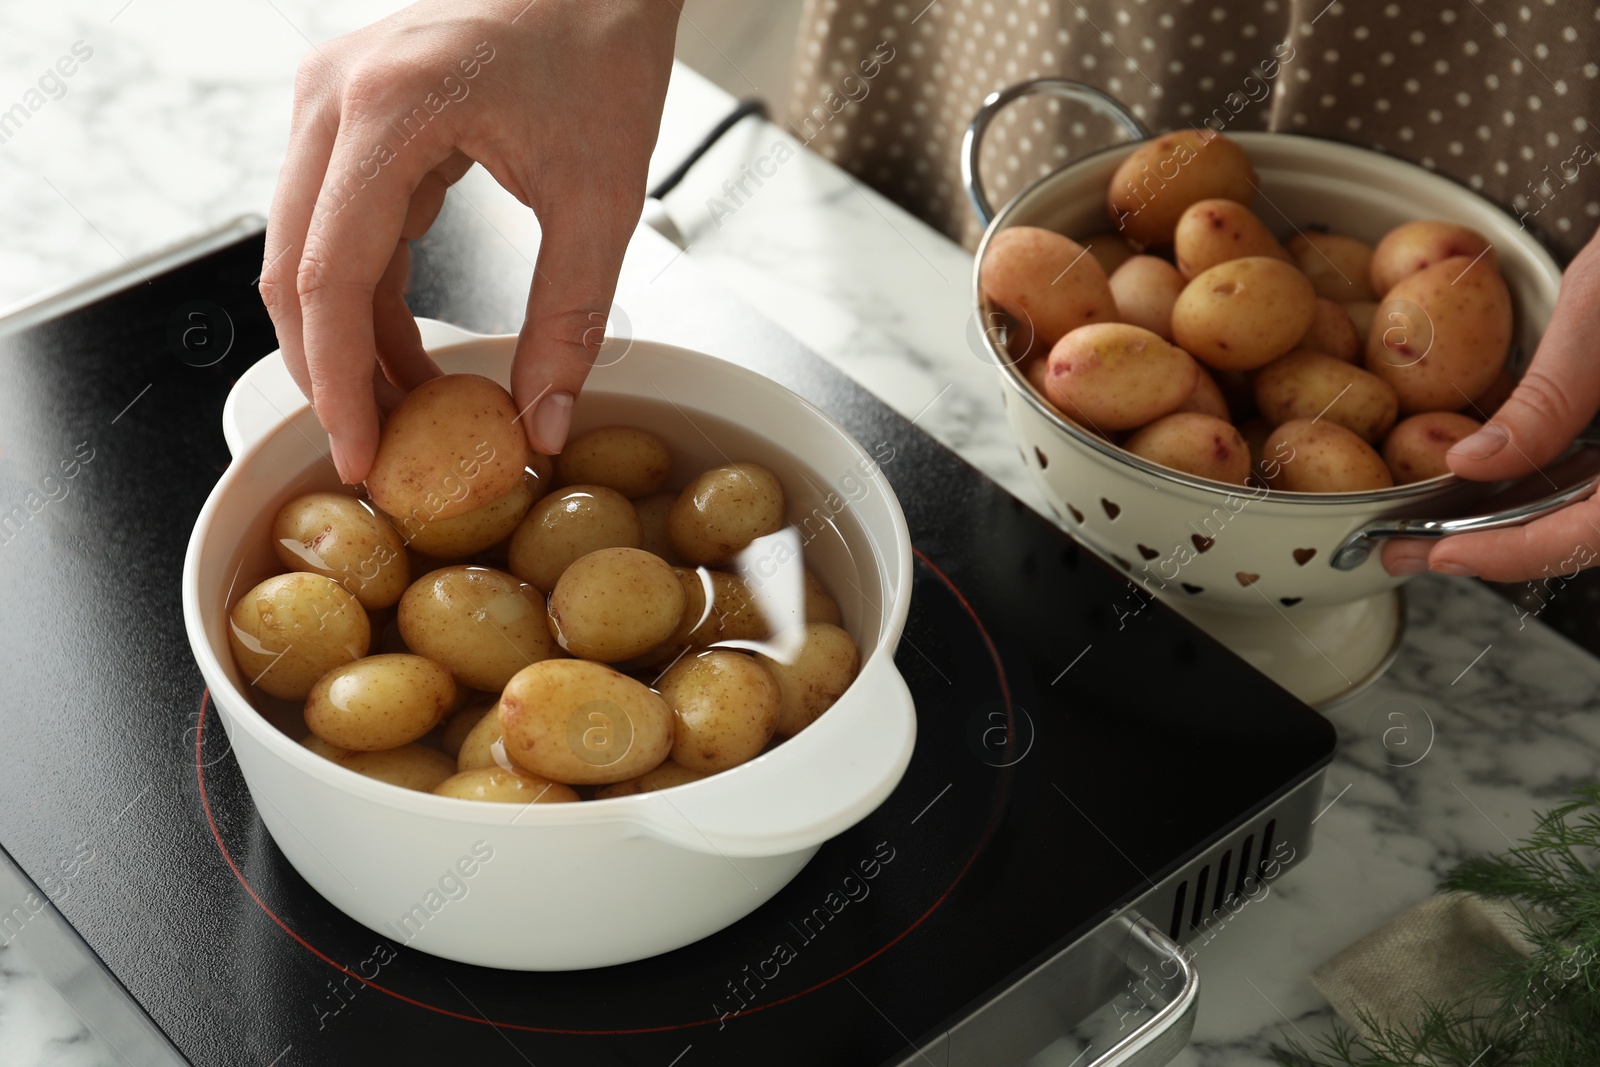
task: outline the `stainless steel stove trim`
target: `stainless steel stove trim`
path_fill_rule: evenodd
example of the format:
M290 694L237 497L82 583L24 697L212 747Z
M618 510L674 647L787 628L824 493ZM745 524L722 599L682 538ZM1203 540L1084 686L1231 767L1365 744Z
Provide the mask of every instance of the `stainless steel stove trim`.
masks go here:
M43 291L0 309L0 337L15 333L89 305L106 296L161 275L265 229L266 219L258 214L245 214L173 245L166 246L105 271L57 288Z
M1166 1001L1139 1030L1159 1022L1136 1048L1126 1048L1131 1036L1089 1067L1154 1067L1171 1061L1187 1044L1198 1008L1198 966L1193 957L1251 905L1265 900L1274 881L1310 853L1312 826L1323 791L1324 768L1224 835L1215 844L987 1002L953 1028L901 1060L898 1067L990 1067L1019 1064L1123 994L1148 1008L1147 994ZM1161 944L1190 942L1180 956L1161 953ZM1173 974L1163 967L1164 960L1184 961ZM1158 936L1141 938L1134 932L1147 926Z
M18 868L5 851L0 848L0 918L6 921L2 938L19 949L124 1067L190 1067L163 1033L118 982L41 889ZM20 913L23 917L14 930L10 921Z

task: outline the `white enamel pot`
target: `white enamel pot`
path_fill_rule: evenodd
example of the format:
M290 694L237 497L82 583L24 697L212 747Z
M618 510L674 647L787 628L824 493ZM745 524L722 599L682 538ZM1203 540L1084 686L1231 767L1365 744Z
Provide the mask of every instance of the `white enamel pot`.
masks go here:
M575 411L574 432L623 419L663 435L684 475L724 461L723 448L772 467L785 482L793 521L824 514L838 533L806 545L806 561L834 593L863 654L859 676L837 703L801 734L738 768L671 790L601 801L527 806L473 802L408 791L356 774L306 750L253 707L230 655L226 627L230 599L275 569L266 534L276 508L295 494L337 486L323 431L274 353L242 376L227 400L223 427L235 460L209 496L187 548L182 593L189 639L260 817L284 855L313 888L343 912L386 937L453 960L502 968L560 970L606 966L659 954L720 930L753 910L788 883L825 841L860 821L890 794L908 766L915 737L915 708L892 659L907 615L912 557L903 512L869 455L828 416L767 378L713 357L659 344L608 340ZM442 368L507 380L514 338L470 335L439 323L423 322L423 341Z
M1459 529L1480 529L1520 523L1592 491L1595 471L1588 465L1555 496L1500 509L1484 506L1485 492L1450 475L1382 491L1318 494L1248 489L1187 475L1136 457L1066 421L1028 386L995 335L986 331L984 343L1000 372L1005 406L1029 470L1063 523L1086 544L1127 571L1140 585L1181 607L1185 602L1211 610L1301 618L1314 609L1372 598L1398 586L1370 549L1384 535L1437 536ZM1259 172L1260 194L1253 208L1280 235L1315 223L1371 242L1402 221L1440 218L1468 225L1491 239L1514 303L1514 367L1530 358L1553 307L1562 275L1550 255L1504 211L1469 190L1412 164L1361 147L1308 137L1227 130ZM997 111L1024 94L1047 93L1097 108L1137 139L1150 135L1120 104L1086 85L1038 78L996 93L986 100L968 132L962 164L974 209L989 224L976 260L997 232L1024 224L1079 236L1107 231L1106 193L1112 174L1130 149L1121 144L1089 155L1031 184L993 217L978 176L977 158L984 130ZM994 322L981 294L975 266L974 289L979 322Z

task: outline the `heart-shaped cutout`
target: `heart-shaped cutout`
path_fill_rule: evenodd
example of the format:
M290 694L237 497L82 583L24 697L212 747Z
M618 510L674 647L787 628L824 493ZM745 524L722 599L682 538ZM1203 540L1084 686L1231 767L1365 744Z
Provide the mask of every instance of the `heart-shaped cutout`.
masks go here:
M1193 595L1197 595L1204 592L1203 587L1186 583L1181 583L1181 588L1187 593Z
M1144 559L1149 560L1157 558L1161 553L1141 543L1136 546L1139 553Z
M1236 573L1236 578L1242 587L1247 587L1251 586L1259 580L1261 576L1259 574L1241 571Z
M1199 553L1206 553L1214 544L1214 540L1197 534L1191 535L1192 542Z
M1047 468L1049 463L1048 457L1036 445L1034 450L1041 469Z
M1301 566L1305 565L1317 555L1317 550L1314 548L1298 548L1293 551L1293 556L1297 564Z
M1122 510L1120 506L1106 499L1102 498L1101 502L1104 510L1108 518L1114 521L1120 514Z
M1068 503L1067 508L1074 521L1081 524L1085 517L1083 513L1073 506Z
M1280 603L1286 607L1291 607L1301 602L1303 598L1299 597L1285 597L1280 599Z

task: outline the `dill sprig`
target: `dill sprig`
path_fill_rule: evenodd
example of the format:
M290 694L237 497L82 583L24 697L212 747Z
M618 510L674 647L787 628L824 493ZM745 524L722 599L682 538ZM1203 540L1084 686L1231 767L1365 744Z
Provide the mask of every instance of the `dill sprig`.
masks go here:
M1453 1003L1425 1005L1414 1024L1386 1024L1364 1012L1358 1020L1366 1038L1342 1026L1309 1047L1294 1041L1273 1051L1284 1067L1595 1067L1600 1064L1600 783L1573 790L1578 799L1541 814L1534 830L1519 844L1502 853L1468 859L1444 877L1438 889L1470 893L1510 904L1531 951L1526 955L1503 953Z

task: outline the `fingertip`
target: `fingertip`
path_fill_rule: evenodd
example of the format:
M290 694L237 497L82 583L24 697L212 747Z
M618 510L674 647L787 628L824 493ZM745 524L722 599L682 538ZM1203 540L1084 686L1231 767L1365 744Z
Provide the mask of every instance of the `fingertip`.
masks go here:
M524 415L523 422L531 446L537 451L546 455L556 455L562 450L569 434L575 398L571 392L555 391L544 396Z

